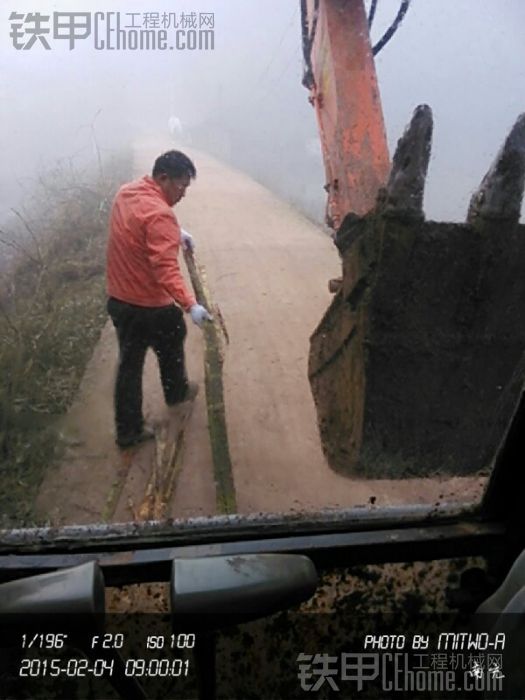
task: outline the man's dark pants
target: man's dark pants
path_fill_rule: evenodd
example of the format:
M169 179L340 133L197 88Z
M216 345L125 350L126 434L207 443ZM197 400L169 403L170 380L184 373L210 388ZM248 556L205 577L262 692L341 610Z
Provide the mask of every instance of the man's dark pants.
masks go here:
M158 360L164 396L167 404L172 405L183 400L188 390L188 382L185 368L183 343L186 333L186 326L181 309L174 305L159 307L139 307L109 297L107 309L116 329L119 343L119 362L115 388L115 410L117 437L117 442L124 442L140 434L143 428L142 401L142 376L146 352L149 346L155 351Z

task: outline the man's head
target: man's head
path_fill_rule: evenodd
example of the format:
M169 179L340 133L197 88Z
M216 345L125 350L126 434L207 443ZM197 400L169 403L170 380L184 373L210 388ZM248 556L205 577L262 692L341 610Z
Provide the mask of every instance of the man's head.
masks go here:
M193 163L183 152L172 150L163 154L156 159L152 172L152 176L161 188L170 206L172 206L182 199L189 184L191 179L196 178L196 169Z

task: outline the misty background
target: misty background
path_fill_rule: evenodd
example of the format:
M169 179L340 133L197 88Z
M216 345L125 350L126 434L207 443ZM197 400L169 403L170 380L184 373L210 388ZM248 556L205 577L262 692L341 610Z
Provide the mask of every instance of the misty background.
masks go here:
M97 148L105 156L145 137L161 137L169 149L168 117L178 116L192 144L245 171L318 222L323 222L325 202L324 173L314 111L308 102L308 92L302 85L300 0L196 0L147 2L143 0L56 0L41 0L27 4L16 3L16 12L90 11L117 12L213 12L215 16L215 49L211 51L96 51L91 38L78 41L71 52L66 41L50 40L51 50L47 51L37 42L29 51L14 50L9 34L11 5L4 5L0 15L0 133L2 157L0 163L0 221L21 201L29 205L38 175L59 161L81 167L96 162ZM425 199L427 218L463 221L470 199L519 113L525 110L525 43L523 39L525 4L522 0L413 0L407 14L394 38L376 57L377 72L391 154L417 103L428 103L434 111L434 142ZM372 32L372 44L380 38L397 13L400 0L379 0Z

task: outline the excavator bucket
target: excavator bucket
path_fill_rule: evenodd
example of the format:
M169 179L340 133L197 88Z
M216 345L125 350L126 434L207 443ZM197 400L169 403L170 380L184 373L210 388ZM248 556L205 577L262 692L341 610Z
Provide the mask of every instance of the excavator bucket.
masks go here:
M375 477L425 476L439 473L470 474L489 468L521 396L525 374L525 228L519 221L525 174L525 114L519 117L477 192L473 195L465 223L426 222L423 211L423 196L432 138L432 115L429 106L419 106L398 144L387 186L380 190L375 208L364 216L348 213L337 232L336 243L342 258L343 278L339 291L311 338L309 377L316 407L324 452L331 467L342 474Z

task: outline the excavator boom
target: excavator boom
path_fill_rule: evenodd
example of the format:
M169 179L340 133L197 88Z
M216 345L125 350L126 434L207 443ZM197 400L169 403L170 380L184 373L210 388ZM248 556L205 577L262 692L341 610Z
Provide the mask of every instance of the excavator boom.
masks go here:
M363 0L301 0L304 62L306 69L303 82L310 92L310 101L315 109L321 142L326 175L326 188L328 195L326 219L329 226L337 230L348 211L362 216L373 208L379 187L385 184L390 167L381 103L369 35L367 18Z

